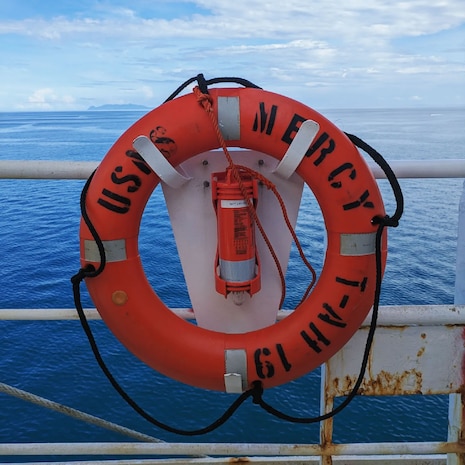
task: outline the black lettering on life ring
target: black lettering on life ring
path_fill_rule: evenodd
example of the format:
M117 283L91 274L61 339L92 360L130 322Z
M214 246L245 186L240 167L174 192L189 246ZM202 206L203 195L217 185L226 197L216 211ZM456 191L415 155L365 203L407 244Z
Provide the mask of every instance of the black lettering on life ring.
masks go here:
M332 182L336 176L337 176L346 170L351 170L348 176L353 181L356 177L356 171L354 168L352 163L350 163L346 162L331 172L328 177L328 181L331 182L331 187L336 188L341 188L342 186L342 182L340 181L336 181Z
M150 139L156 146L165 157L167 159L175 155L177 151L177 145L175 141L171 138L166 136L167 129L162 126L158 126L150 132L149 137Z
M342 328L346 327L346 323L345 323L340 315L334 310L332 306L325 302L324 304L323 302L323 307L326 311L328 313L319 313L318 316L319 319L331 325L336 326Z
M347 304L348 300L349 300L349 296L348 295L344 295L342 298L340 304L339 302L339 307L342 309L344 309Z
M106 188L103 188L101 194L104 198L100 197L96 202L108 210L121 214L125 214L129 211L131 204L130 198L116 193ZM120 176L123 170L123 166L119 165L114 168L114 169L110 177L113 184L117 185L130 184L126 187L128 193L135 193L142 185L142 180L137 174L129 174ZM136 167L142 172L147 175L152 172L137 152L129 150L125 153L133 162Z
M361 206L365 208L374 208L374 206L373 202L367 200L369 196L369 192L367 189L360 197L360 199L349 203L342 206L345 211L360 207Z
M287 359L286 355L282 346L279 342L277 345L276 343L276 348L281 361L284 369L287 373L292 367L292 366Z
M273 377L275 373L275 369L273 364L268 360L262 360L262 356L269 356L272 354L270 349L266 347L255 350L254 357L254 361L255 363L257 376L262 379L269 378ZM292 369L292 364L288 360L283 347L279 342L275 345L278 356L285 371L288 372Z
M309 325L310 329L316 337L315 339L309 335L309 333L304 330L299 333L303 339L308 345L312 349L317 353L322 352L322 349L318 343L322 343L323 345L328 346L332 343L330 340L326 338L316 325L312 321Z
M281 139L284 143L291 144L294 136L300 128L300 124L298 123L301 123L307 119L297 114L294 114L294 115L285 132Z
M314 162L314 166L319 166L323 162L327 155L335 150L336 146L334 140L330 137L328 133L323 132L314 143L310 146L305 155L307 157L309 157L316 153L320 149L318 158ZM294 135L299 129L302 122L306 121L307 119L295 113L285 132L281 139L284 143L290 144L293 140ZM328 140L328 145L322 148L322 145Z
M131 205L130 199L126 197L115 193L103 187L102 194L104 196L108 199L99 198L96 202L105 208L116 213L123 214L127 213ZM108 201L107 199L114 201L112 202Z
M317 140L310 146L305 155L307 157L312 156L317 150L321 148L319 157L312 163L316 166L318 166L323 162L327 155L335 150L336 145L333 139L324 131ZM328 146L323 148L320 147L329 139Z
M143 173L147 175L151 174L152 171L145 161L138 152L137 152L133 150L127 150L126 152L126 156L130 158L136 167Z
M362 293L363 291L364 293L367 284L368 278L369 277L364 277L361 282L347 279L337 276L336 276L335 280L337 281L335 282L351 287L360 287Z
M127 192L132 193L137 191L140 187L142 183L140 177L136 175L132 174L126 175L119 178L116 173L121 173L124 167L120 166L117 166L114 171L111 175L111 179L113 183L118 185L130 182L134 184L127 186Z
M278 106L272 104L271 109L269 115L266 110L264 102L259 102L259 112L256 112L252 130L256 132L256 131L260 130L261 133L265 132L266 135L271 135L274 125L276 118Z
M275 370L273 365L268 359L263 363L261 359L261 355L267 356L271 355L271 351L266 347L256 350L254 354L254 359L256 370L257 376L261 379L270 378L274 376Z

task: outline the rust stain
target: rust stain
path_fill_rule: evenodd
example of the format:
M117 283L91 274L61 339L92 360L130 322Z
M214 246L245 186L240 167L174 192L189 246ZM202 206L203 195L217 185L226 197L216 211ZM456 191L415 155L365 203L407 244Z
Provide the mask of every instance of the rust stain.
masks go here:
M333 429L333 418L331 417L323 422L321 431L320 432L320 440L322 447L326 447L328 445L332 443Z
M426 333L421 333L421 338L424 339L426 338Z
M422 347L422 349L421 347L417 353L417 356L418 358L422 356L425 351L425 347Z
M413 394L423 394L422 389L422 373L414 368L400 373L392 373L382 370L375 376L371 373L369 379L365 378L357 394L366 395L390 395ZM344 379L334 378L332 382L334 391L338 393L337 395L348 395L356 381L357 377L352 377L347 375Z
M462 403L465 404L465 386L463 383L456 392L460 394L461 394L462 398Z
M229 463L250 463L250 459L247 457L233 457L228 460Z
M465 453L465 441L460 439L456 442L440 442L435 444L434 450L433 454L438 454L457 453L461 454ZM346 449L351 446L347 444L332 444L320 449L320 454L323 458L327 456L334 456L349 455L352 453ZM388 442L384 445L381 445L377 450L377 456L389 455L393 452Z
M453 443L447 443L445 442L439 443L436 449L436 452L442 454L452 453L456 453L463 454L465 451L465 441L461 440L457 441L459 442Z

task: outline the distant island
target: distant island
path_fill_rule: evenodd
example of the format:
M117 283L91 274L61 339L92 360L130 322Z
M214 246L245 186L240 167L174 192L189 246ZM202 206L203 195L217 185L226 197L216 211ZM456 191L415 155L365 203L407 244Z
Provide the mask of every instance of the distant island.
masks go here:
M111 111L132 110L148 110L152 108L143 105L133 104L103 104L105 105L95 106L90 106L87 111Z

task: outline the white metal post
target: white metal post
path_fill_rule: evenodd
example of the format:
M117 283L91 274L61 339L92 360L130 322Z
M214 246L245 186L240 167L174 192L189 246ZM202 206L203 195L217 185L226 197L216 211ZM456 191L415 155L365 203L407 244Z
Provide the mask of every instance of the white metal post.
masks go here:
M465 304L465 181L464 183L462 193L459 205L458 220L457 248L456 263L456 271L455 292L454 301L456 305ZM450 394L449 399L448 442L457 442L464 439L465 413L464 405L465 399L464 394ZM465 465L465 460L464 454L447 454L447 465Z

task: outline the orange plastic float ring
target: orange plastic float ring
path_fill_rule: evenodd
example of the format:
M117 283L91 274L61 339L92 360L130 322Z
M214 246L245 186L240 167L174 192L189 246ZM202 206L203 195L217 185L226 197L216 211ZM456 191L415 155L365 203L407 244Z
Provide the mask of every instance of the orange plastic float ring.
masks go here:
M292 99L256 88L216 88L209 91L214 109L222 127L227 145L255 150L282 160L304 121L310 120L318 124L319 129L296 170L313 192L321 208L327 231L327 248L322 272L311 294L288 316L276 324L243 334L228 334L204 329L185 321L165 306L147 281L138 252L138 234L144 208L160 178L133 148L133 141L141 135L151 139L173 167L196 155L219 147L218 137L210 118L193 94L185 95L163 104L140 119L117 140L96 170L86 196L86 211L105 247L107 264L100 275L86 280L88 291L104 321L119 340L138 358L164 375L193 386L221 391L236 392L247 389L258 379L265 389L283 384L299 377L318 367L345 345L360 326L373 304L376 280L375 242L377 227L371 220L376 216L385 217L383 201L374 177L358 150L344 133L316 111ZM81 264L98 266L100 259L94 238L85 223L80 221ZM229 389L230 377L239 380L240 390ZM381 254L384 264L387 251L387 242L384 236Z

